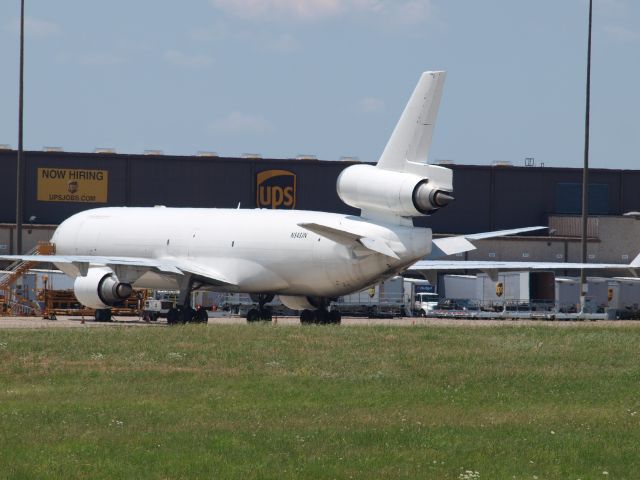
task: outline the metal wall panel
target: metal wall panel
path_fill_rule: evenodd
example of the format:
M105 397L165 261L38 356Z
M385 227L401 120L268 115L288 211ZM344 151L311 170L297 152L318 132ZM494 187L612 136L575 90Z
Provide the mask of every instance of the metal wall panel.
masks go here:
M421 226L432 228L435 233L465 233L485 231L490 229L492 213L491 178L491 169L486 167L472 166L452 165L454 192L455 201L432 216L416 218L415 224Z
M144 156L130 160L130 206L144 206L163 205L171 207L235 208L240 201L245 208L251 197L251 163L237 159L214 159L206 157L168 157Z
M56 152L25 152L26 169L24 221L36 215L36 223L59 223L74 213L99 206L144 206L161 205L183 207L218 207L235 208L240 202L242 208L256 208L258 175L269 170L284 170L295 176L296 194L295 209L314 210L356 214L357 210L344 205L337 196L335 185L338 174L352 162L281 159L259 159L180 156L103 154ZM556 212L557 184L581 182L581 169L504 167L453 165L455 202L433 216L416 219L416 225L432 227L435 233L467 233L541 224L546 224L548 215ZM109 175L108 200L106 204L37 201L37 168L51 168L107 170ZM617 215L632 210L640 210L640 171L594 169L590 173L590 183L608 185L609 214ZM0 222L15 222L15 151L0 151Z
M558 183L556 186L556 204L555 213L560 214L567 214L580 215L582 210L582 183ZM610 197L608 184L599 184L589 183L588 200L588 210L590 215L607 215L611 212L609 203Z
M0 151L0 222L15 222L16 208L15 209L16 191L16 172L17 152L13 151Z
M546 225L546 215L554 210L555 183L548 169L529 167L493 167L494 183L492 194L494 198L494 206L492 230L538 225Z
M620 185L619 193L621 206L620 213L624 213L632 211L640 211L640 171L622 170L620 173Z
M559 215L550 215L548 225L550 230L554 230L554 235L564 237L580 237L582 230L582 220L581 216ZM599 217L589 217L587 223L587 237L592 238L600 238L599 227Z

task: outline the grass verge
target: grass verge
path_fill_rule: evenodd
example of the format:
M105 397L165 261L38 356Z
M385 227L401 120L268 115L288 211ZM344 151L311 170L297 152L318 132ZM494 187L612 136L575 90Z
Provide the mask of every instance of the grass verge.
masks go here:
M640 372L639 359L640 328L589 327L574 329L535 327L459 328L412 328L276 327L269 325L238 326L0 331L0 478L334 478L541 479L638 478L640 474Z

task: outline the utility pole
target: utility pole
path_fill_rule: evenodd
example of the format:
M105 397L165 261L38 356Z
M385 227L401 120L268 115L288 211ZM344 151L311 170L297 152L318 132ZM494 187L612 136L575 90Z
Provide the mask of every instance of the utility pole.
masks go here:
M23 206L23 187L24 183L23 179L24 175L23 154L23 82L24 60L24 0L21 0L20 31L20 48L19 71L19 114L18 137L17 167L16 170L16 248L18 256L22 254L22 228Z
M584 160L582 184L582 234L581 239L582 259L582 263L587 263L587 238L588 216L588 192L589 188L588 179L589 149L590 111L591 64L592 25L592 18L593 0L589 0L588 40L587 70L586 93L585 128ZM581 314L585 314L586 296L588 288L586 280L586 271L582 267L580 278L580 300Z

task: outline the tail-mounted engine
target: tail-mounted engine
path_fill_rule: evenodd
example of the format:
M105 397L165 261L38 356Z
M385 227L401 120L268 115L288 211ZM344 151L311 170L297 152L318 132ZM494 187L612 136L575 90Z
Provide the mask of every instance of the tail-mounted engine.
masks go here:
M404 217L411 217L429 215L453 201L450 170L425 164L420 166L425 174L433 173L442 178L432 178L414 173L393 171L381 169L371 165L354 165L347 168L339 175L337 182L337 192L343 202L364 212L374 211L380 213Z
M133 290L131 284L120 282L114 272L110 269L106 267L91 267L88 271L86 276L76 278L74 284L74 292L77 299L84 305L91 308L100 309L108 308L117 305L130 296Z

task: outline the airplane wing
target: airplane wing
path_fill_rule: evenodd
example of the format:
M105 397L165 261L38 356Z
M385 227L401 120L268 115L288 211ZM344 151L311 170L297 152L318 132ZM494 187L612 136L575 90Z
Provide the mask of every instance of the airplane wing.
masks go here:
M407 270L418 271L447 270L480 270L484 271L497 270L560 270L567 269L610 270L629 270L633 272L640 267L640 253L630 264L581 263L557 262L521 262L517 261L513 262L505 261L458 261L436 260L424 260L417 262Z
M214 285L232 285L232 283L225 279L222 275L210 268L185 260L169 258L165 259L155 259L139 257L100 256L84 255L0 255L0 260L21 261L39 263L70 264L76 264L81 271L86 271L89 265L104 265L110 267L130 267L145 268L167 274L183 275L188 274L195 275Z
M315 223L300 223L297 225L324 237L340 243L350 243L357 242L364 247L371 251L385 255L395 259L399 259L399 257L384 239L368 237L342 227L336 228L332 226Z
M434 239L431 253L427 258L432 259L454 254L475 250L476 248L469 240L478 240L518 234L527 232L540 230L549 228L544 226L535 226L533 227L526 227L514 229L496 231L462 235L458 236Z
M229 286L236 285L223 277L220 273L209 267L201 265L191 261L175 259L170 262L183 273L188 273L196 276L206 281L206 283L216 286Z
M21 261L39 263L81 264L116 265L155 268L162 272L173 273L183 273L176 266L170 263L159 260L145 258L135 257L100 256L82 255L0 255L0 260Z

